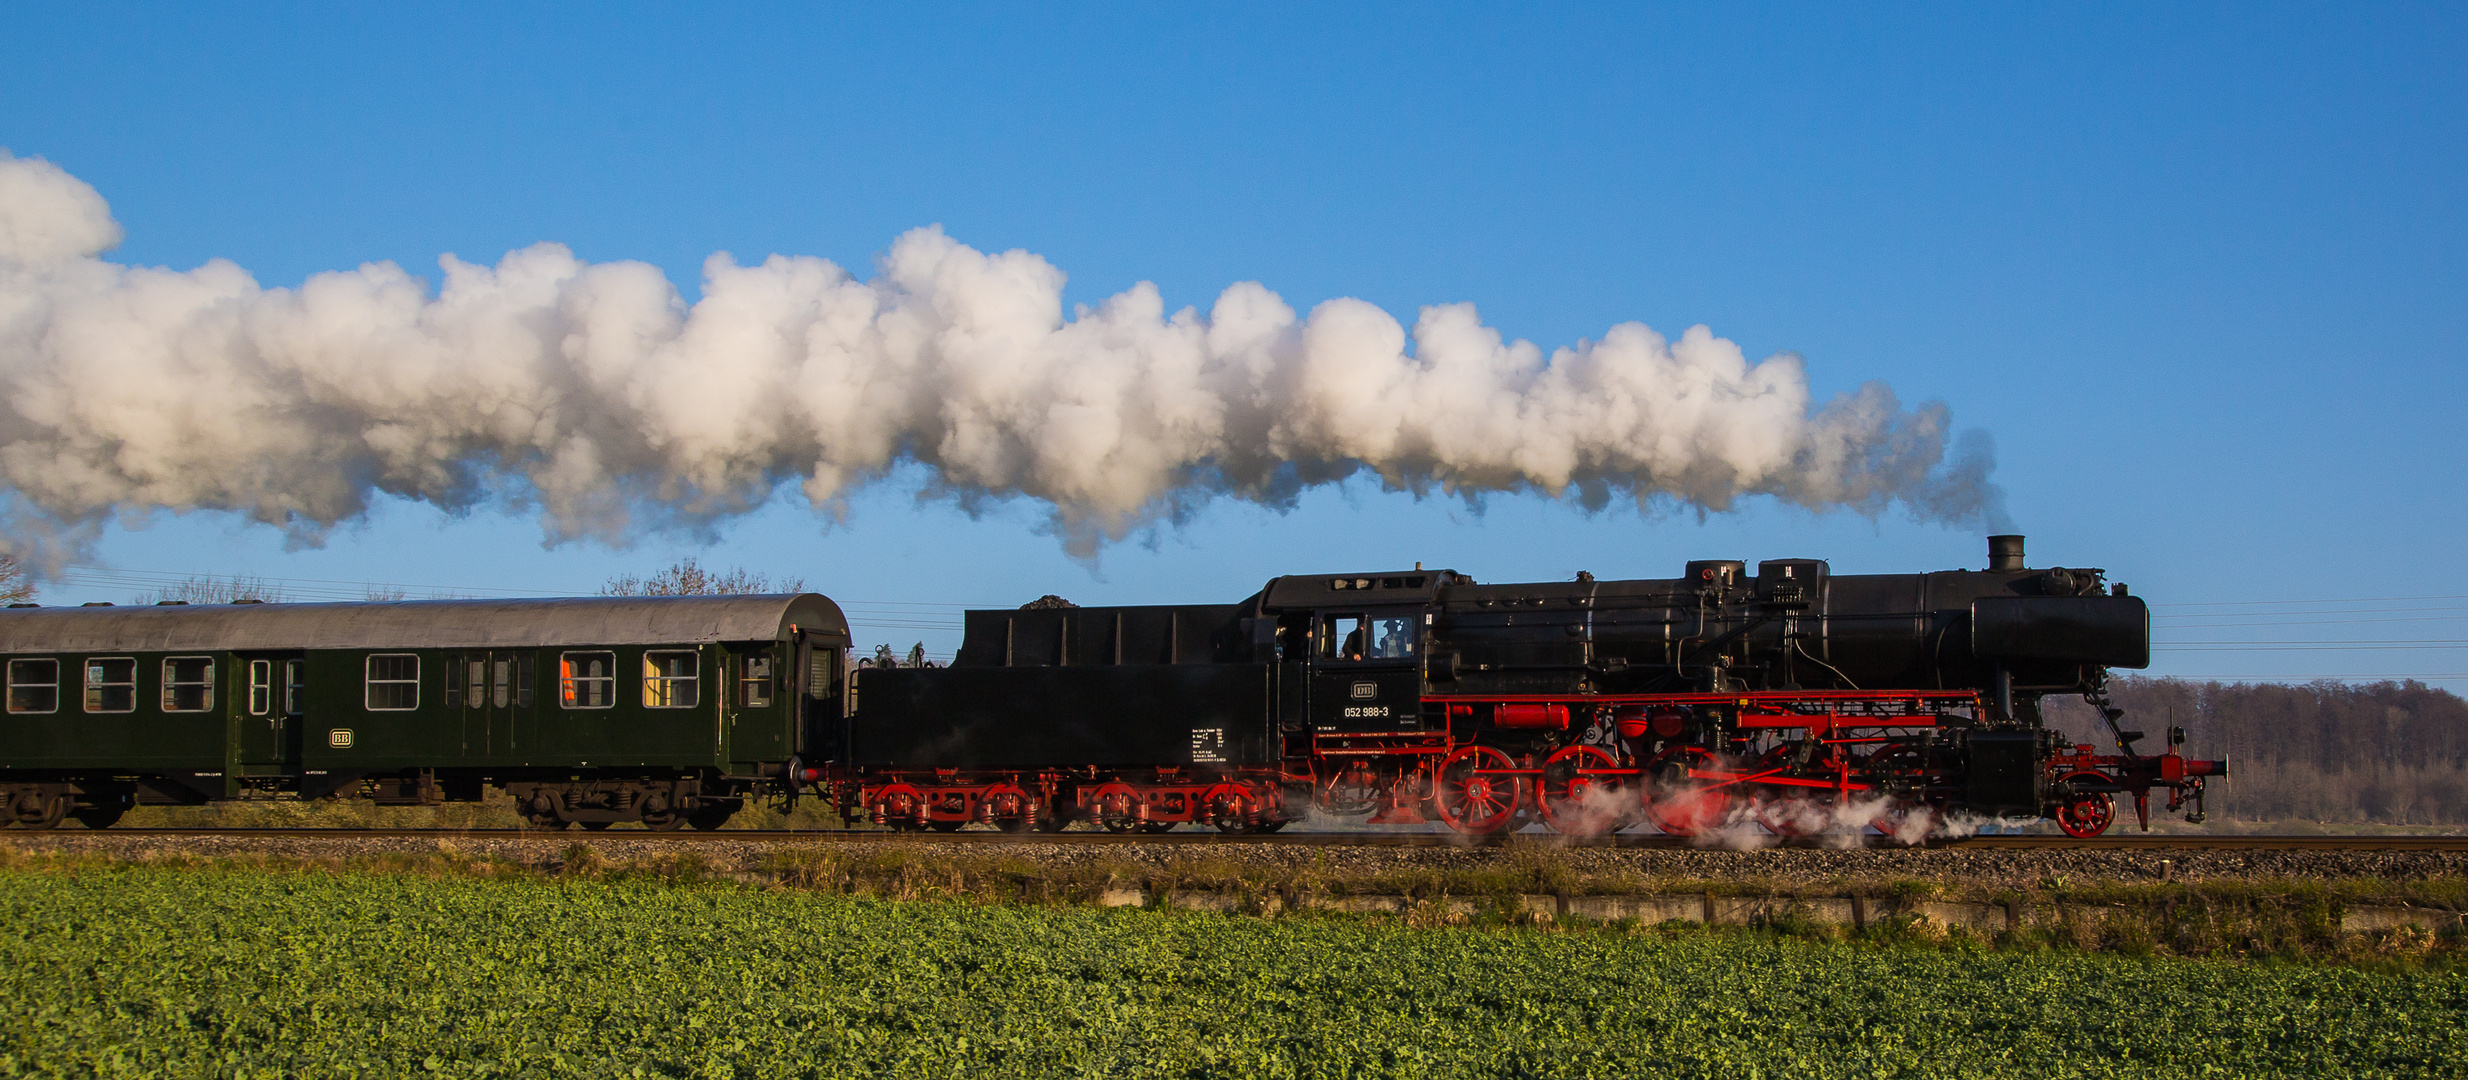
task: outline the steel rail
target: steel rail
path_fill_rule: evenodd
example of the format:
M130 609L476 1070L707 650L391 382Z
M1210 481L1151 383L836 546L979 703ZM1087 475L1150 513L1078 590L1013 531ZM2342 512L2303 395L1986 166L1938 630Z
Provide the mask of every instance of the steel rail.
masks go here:
M1652 834L1580 839L1544 832L1469 838L1450 833L1316 832L1312 833L1236 834L1194 831L1147 834L1119 834L1090 831L1007 833L982 831L899 833L883 830L736 830L659 832L639 829L582 830L401 828L389 829L311 828L114 828L103 830L9 830L0 839L107 837L301 840L430 839L561 841L644 841L668 843L922 843L1009 846L1022 844L1236 846L1496 847L1514 843L1591 848L1721 850L1721 843ZM1999 834L1933 839L1917 847L1921 850L2214 850L2468 851L2468 835L2262 835L2120 834L2083 840L2063 836ZM1823 838L1763 839L1763 850L1832 850ZM1867 850L1915 850L1871 837Z

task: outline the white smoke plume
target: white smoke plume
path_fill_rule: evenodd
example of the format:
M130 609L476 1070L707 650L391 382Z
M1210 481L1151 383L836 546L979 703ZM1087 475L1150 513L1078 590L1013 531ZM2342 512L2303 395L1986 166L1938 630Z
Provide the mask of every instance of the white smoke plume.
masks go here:
M206 508L278 526L307 543L365 512L380 491L458 511L484 505L536 508L550 543L587 536L622 545L649 529L703 529L764 504L792 479L816 508L838 517L850 493L912 461L932 470L933 490L970 506L1023 496L1049 506L1051 527L1078 556L1223 495L1286 508L1304 488L1368 470L1389 488L1463 496L1536 491L1598 510L1618 500L1719 511L1745 496L1877 514L1898 503L1922 519L1974 525L1998 512L1985 435L1953 436L1943 404L1904 408L1884 383L1817 404L1794 355L1755 361L1700 326L1671 341L1634 322L1552 353L1484 326L1466 303L1426 307L1411 330L1362 300L1330 299L1303 316L1257 282L1229 286L1208 310L1169 311L1148 283L1066 316L1062 271L1029 252L980 253L928 227L898 237L869 280L819 258L773 256L751 267L716 253L691 307L657 268L639 262L585 263L554 243L511 252L492 267L444 256L437 290L388 262L315 275L297 288L266 288L224 259L182 272L102 260L123 234L96 190L46 161L0 154L0 523L21 555L86 535L113 516Z

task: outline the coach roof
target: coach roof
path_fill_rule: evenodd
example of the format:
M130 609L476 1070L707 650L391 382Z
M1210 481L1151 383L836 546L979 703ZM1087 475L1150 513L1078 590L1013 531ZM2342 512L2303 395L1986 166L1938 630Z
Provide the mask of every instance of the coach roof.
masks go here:
M844 645L849 632L842 611L827 597L805 593L723 596L417 601L355 603L188 605L0 609L0 653L57 653L428 648L517 648L580 645L640 645L779 640L795 627Z

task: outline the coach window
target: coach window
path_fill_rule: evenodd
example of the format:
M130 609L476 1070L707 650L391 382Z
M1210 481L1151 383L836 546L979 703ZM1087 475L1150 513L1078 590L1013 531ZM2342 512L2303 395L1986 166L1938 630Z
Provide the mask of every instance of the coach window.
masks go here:
M10 713L46 714L57 712L59 697L59 662L54 659L20 659L8 661L7 670L7 708Z
M650 708L690 708L699 704L698 656L692 651L653 651L645 651L643 663L643 706Z
M535 661L531 654L526 653L512 658L513 678L513 707L527 709L532 706L534 698Z
M418 707L419 661L417 655L408 653L372 654L365 660L364 691L364 705L370 711L409 711Z
M133 711L136 698L136 661L132 658L89 658L84 665L84 711L91 713L125 713Z
M562 707L569 709L604 709L613 706L614 670L614 654L610 652L566 652L560 656L560 694Z
M305 693L305 660L293 659L285 662L285 680L283 692L283 713L287 716L300 716L303 712Z
M745 708L768 708L773 702L773 658L766 652L747 655L741 658L742 703Z
M201 712L212 708L215 666L212 657L172 657L164 660L162 665L161 706L164 712Z
M273 662L268 660L251 660L248 666L248 713L253 716L266 716L271 712L273 701Z

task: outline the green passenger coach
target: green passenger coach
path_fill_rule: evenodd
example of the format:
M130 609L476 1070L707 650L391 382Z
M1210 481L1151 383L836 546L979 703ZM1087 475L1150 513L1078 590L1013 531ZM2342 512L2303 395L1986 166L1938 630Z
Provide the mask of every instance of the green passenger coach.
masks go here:
M71 819L105 828L136 804L190 805L237 798L366 795L382 803L417 804L478 800L489 785L505 788L534 825L598 828L629 820L657 829L717 827L753 796L793 789L801 752L840 719L849 632L839 607L819 594L788 595L50 608L21 605L0 611L0 656L5 658L5 716L0 716L0 820L40 829Z

